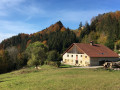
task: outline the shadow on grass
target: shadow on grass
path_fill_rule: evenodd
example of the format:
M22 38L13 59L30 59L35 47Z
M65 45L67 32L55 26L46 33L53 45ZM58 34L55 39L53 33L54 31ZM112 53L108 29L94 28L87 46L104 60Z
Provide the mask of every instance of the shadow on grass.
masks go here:
M62 65L58 68L70 68L75 67L71 65L61 64Z
M0 83L3 82L5 81L0 81Z
M10 80L2 80L4 81L0 81L0 83L8 81L12 81Z

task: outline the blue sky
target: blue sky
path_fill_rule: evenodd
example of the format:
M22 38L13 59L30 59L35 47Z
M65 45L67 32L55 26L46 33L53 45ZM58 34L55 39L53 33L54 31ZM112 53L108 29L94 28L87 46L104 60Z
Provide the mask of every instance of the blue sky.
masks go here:
M0 42L4 39L5 39L14 35L16 35L19 33L26 33L30 34L31 33L37 32L48 27L56 22L60 20L65 25L63 26L68 27L72 29L77 29L79 25L79 24L81 20L84 24L86 21L90 22L90 21L93 16L97 16L98 14L102 14L108 12L120 10L120 1L118 0L0 0Z

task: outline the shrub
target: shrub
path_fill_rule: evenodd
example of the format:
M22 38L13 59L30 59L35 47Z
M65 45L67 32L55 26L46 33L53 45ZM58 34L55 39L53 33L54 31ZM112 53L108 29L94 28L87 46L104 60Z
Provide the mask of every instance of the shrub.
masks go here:
M61 63L60 61L45 61L45 64L50 65L57 67L60 67Z

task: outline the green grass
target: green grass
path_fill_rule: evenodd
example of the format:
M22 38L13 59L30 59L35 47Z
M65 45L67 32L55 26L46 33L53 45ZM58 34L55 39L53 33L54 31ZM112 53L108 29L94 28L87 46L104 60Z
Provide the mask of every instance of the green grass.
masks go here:
M112 71L100 69L90 69L72 68L57 68L49 66L42 66L40 70L37 70L32 67L33 68L28 68L15 71L11 72L12 73L2 74L0 76L0 90L120 90L120 71Z
M71 68L75 66L65 64L61 64L60 68Z

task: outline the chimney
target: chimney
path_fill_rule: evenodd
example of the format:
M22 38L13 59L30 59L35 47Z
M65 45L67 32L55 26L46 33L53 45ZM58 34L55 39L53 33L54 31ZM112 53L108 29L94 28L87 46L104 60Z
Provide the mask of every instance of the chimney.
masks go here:
M93 41L90 41L90 45L94 46L92 45L94 45Z

